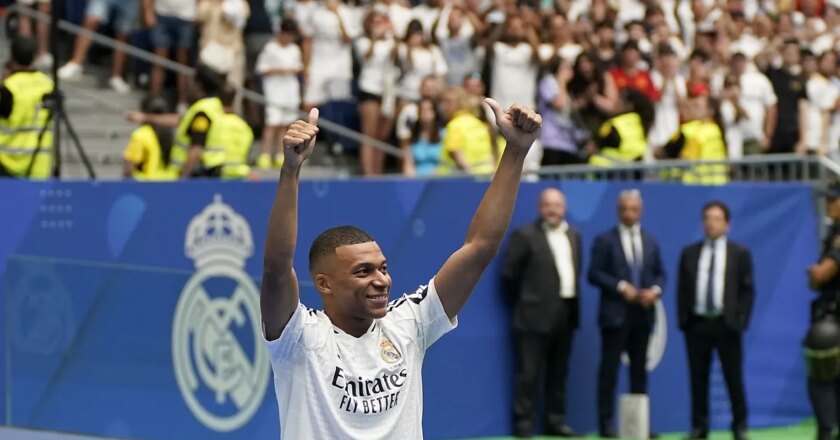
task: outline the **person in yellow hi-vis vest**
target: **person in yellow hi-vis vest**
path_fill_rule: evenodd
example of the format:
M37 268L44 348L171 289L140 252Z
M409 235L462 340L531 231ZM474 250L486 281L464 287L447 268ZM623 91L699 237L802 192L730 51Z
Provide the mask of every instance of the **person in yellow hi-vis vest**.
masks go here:
M650 100L640 92L634 89L624 89L621 94L622 112L604 122L600 127L594 138L598 151L589 158L589 165L610 167L617 164L637 162L641 161L648 148L647 135L654 120L654 107Z
M222 173L222 179L247 179L250 175L250 168L248 164L248 157L254 142L254 134L249 124L234 111L234 105L237 93L233 86L227 85L222 91L220 97L224 109L224 113L215 124L209 137L207 146L212 148L217 146L225 150L225 158Z
M190 106L187 111L181 118L176 130L175 143L172 153L172 166L180 170L179 174L182 178L201 177L220 177L226 157L226 152L215 139L211 139L214 124L225 114L222 103L218 96L225 84L225 76L204 65L199 65L196 69L194 80L195 93L201 97Z
M47 76L31 67L37 51L37 43L31 38L15 38L11 45L11 74L3 80L0 90L0 177L36 178L41 179L50 177L52 169L53 140L49 120L49 113L44 103L44 97L53 92L54 82Z
M178 179L178 172L171 166L171 155L174 139L174 128L154 121L154 117L144 123L132 133L130 140L123 153L124 162L123 177L146 181L169 181ZM167 113L167 103L162 97L147 97L142 104L142 113L150 115L161 115Z
M667 144L656 152L656 157L661 158L679 159L699 161L718 161L727 159L727 152L723 128L716 118L715 104L705 92L699 91L689 98L684 107L684 122L678 131ZM670 174L674 177L679 178L686 184L722 185L728 182L728 167L724 164L712 164L704 165L700 164L681 171L676 169Z
M478 98L467 93L463 88L454 87L444 92L441 101L441 110L443 114L449 121L446 125L443 138L440 164L437 170L437 174L453 174L459 170L466 173L479 175L493 173L496 168L496 156L493 150L493 144L487 124L477 116L484 111Z

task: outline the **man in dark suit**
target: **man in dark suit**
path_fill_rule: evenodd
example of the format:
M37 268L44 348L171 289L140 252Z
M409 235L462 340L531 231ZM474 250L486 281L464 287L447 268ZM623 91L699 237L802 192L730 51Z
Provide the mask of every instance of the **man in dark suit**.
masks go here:
M514 305L513 323L517 342L517 357L514 405L515 433L518 437L530 437L534 418L534 400L541 371L546 368L545 392L546 430L549 435L572 437L576 435L565 422L565 383L573 333L579 322L579 280L582 244L580 233L565 222L566 203L563 194L558 189L548 188L541 193L538 220L517 230L512 234L502 268L502 278L506 292Z
M615 406L615 389L621 354L626 351L630 362L630 382L631 394L646 394L647 384L646 358L649 339L655 320L654 308L662 293L665 277L658 244L655 238L639 227L642 210L642 199L639 190L626 190L619 195L618 204L619 225L597 237L592 249L592 258L589 273L589 281L601 291L599 313L602 341L598 385L598 416L600 437L617 438L612 423Z
M683 250L680 258L678 282L678 307L679 327L684 332L689 363L692 400L692 429L688 439L706 439L709 431L709 378L713 350L717 350L728 390L733 414L732 430L736 440L746 440L747 420L747 409L742 370L742 334L749 322L754 298L754 288L752 258L749 250L727 238L731 211L721 202L711 202L703 207L704 240L690 245Z

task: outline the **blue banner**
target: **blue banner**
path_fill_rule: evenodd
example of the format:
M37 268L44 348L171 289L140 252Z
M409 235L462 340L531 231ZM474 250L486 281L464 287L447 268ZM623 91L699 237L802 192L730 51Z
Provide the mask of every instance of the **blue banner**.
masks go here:
M192 182L174 184L21 182L0 181L0 250L4 355L0 375L5 378L0 409L10 424L24 427L148 439L275 438L279 431L278 411L265 351L258 339L258 290L267 220L276 184ZM732 208L732 239L747 245L754 254L757 292L753 321L745 336L745 375L752 427L794 424L809 415L800 342L808 323L808 306L813 294L806 288L805 267L817 257L817 220L809 187L793 185L763 185L712 187L641 184L644 206L643 225L659 239L669 279L650 357L651 426L662 432L689 429L688 369L683 339L676 326L676 267L681 247L701 237L700 208L707 201L720 198ZM353 181L306 181L301 188L300 240L296 256L297 274L307 274L308 246L318 233L329 227L350 223L371 232L387 255L395 292L407 292L426 282L461 243L486 184L470 181ZM513 367L510 315L498 286L498 268L494 264L486 273L459 317L460 327L440 340L428 353L424 369L424 428L427 439L510 434ZM580 431L596 429L596 378L601 343L596 322L598 294L588 283L582 283L582 325L575 337L568 383L568 422ZM569 206L568 220L583 231L586 268L593 238L616 223L616 196L626 185L597 182L560 182ZM539 190L556 183L523 184L511 227L518 227L536 218ZM712 425L727 429L730 419L725 388L717 368L712 381ZM322 304L307 277L301 281L303 303L318 308ZM627 390L624 372L618 390Z

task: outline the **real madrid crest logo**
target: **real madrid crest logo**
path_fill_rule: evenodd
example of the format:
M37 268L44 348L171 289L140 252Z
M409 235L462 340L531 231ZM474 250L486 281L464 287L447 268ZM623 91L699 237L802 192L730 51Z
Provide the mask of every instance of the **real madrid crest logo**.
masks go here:
M383 360L388 363L395 363L401 359L401 355L392 342L388 339L383 339L380 343L380 355Z
M250 420L263 401L269 378L270 366L260 330L259 293L253 281L244 270L245 261L253 254L252 235L247 221L216 195L213 202L189 223L185 241L185 253L195 261L196 272L185 285L177 305L173 323L172 352L176 379L185 402L196 418L208 428L223 432L238 429Z

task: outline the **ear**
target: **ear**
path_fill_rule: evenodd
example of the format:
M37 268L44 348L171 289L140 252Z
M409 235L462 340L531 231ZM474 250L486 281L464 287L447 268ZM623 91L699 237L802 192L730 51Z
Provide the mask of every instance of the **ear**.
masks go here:
M314 276L314 284L319 293L323 295L331 295L331 283L328 275L321 273L319 273Z

